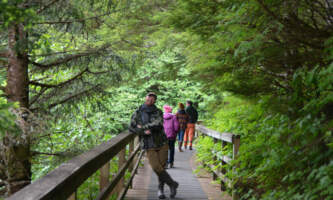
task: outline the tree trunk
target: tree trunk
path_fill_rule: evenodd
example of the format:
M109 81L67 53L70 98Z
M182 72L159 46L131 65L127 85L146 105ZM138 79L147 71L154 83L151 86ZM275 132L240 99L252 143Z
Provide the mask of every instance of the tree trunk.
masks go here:
M27 37L22 24L14 24L8 28L8 50L9 52L8 57L7 84L5 90L9 102L18 102L20 107L19 112L19 116L17 120L20 127L20 133L16 134L7 132L0 143L0 177L5 185L6 189L6 196L9 196L22 188L26 185L30 184L31 180L30 146L30 141L28 131L29 127L27 122L29 101L29 86L28 67L27 44Z

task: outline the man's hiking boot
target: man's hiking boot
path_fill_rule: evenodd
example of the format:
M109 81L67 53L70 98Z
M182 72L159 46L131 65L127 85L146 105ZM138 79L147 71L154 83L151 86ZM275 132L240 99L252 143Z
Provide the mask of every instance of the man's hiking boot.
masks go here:
M174 183L170 186L169 184L170 190L170 198L174 198L176 196L177 190L177 189L179 185L178 183L174 181Z
M192 146L191 147L190 145L189 150L192 150Z
M174 198L176 196L178 185L179 187L179 184L171 178L169 174L164 170L164 171L159 174L159 180L165 183L169 186L170 190L170 198Z
M164 193L164 183L159 180L158 193L158 198L161 199L165 199L166 197Z

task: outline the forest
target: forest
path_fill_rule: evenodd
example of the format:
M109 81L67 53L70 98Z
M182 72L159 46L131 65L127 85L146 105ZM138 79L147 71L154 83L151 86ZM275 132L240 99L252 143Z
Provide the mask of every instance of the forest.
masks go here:
M0 199L12 194L56 168L62 163L117 135L126 129L132 113L142 103L147 92L155 92L158 96L157 106L161 108L165 103L176 107L179 102L192 101L199 112L199 119L206 126L218 131L239 134L241 138L239 157L232 164L240 167L227 175L234 179L241 200L268 199L284 200L303 199L312 200L333 199L333 11L333 1L327 0L118 0L0 0ZM194 142L197 149L197 159L220 165L220 156L215 162L212 158L214 152L221 154L231 152L229 145L223 149L208 138L199 138ZM92 176L80 188L79 199L95 199L98 192L97 181ZM114 165L111 170L116 171L118 166Z

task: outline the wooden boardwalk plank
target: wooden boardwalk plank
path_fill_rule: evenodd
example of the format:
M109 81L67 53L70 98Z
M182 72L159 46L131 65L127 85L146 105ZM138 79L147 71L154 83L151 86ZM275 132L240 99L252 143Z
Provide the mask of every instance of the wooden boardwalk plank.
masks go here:
M148 190L152 173L152 170L149 165L148 160L144 157L143 156L144 161L144 165L143 167L139 167L137 173L134 178L133 183L133 188L128 190L127 194L126 195L126 200L143 200L148 198Z
M214 188L207 192L207 187L202 188L202 180L197 178L195 174L193 174L192 170L193 164L192 157L196 151L185 150L187 151L181 152L175 151L175 157L174 168L168 169L167 170L170 174L174 180L176 180L179 184L175 200L203 200L214 199L219 196L218 200L223 200L221 193L216 187L212 186L207 186ZM157 200L157 189L158 183L157 176L153 173L151 168L146 158L144 167L139 168L138 173L135 177L133 183L133 188L129 189L125 199L128 200ZM165 193L168 200L170 192L168 186L165 186ZM211 193L214 193L215 192L213 199ZM229 198L225 198L226 200Z
M175 157L174 168L169 169L167 170L173 179L179 183L179 188L178 186L177 194L175 199L191 199L191 200L195 199L199 200L204 199L208 199L206 195L202 189L200 184L193 173L192 174L192 169L190 165L190 160L192 156L193 151L186 151L181 153L179 152L175 152ZM157 189L158 181L157 177L154 172L151 177L151 182L148 193L149 199L156 199L157 193ZM167 197L170 195L169 188L165 185L165 192Z

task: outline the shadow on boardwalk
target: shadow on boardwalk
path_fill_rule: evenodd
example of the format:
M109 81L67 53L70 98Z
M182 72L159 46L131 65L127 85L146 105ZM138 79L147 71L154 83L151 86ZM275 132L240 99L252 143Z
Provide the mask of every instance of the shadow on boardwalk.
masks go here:
M208 174L203 172L197 177L192 171L194 167L193 155L195 154L195 151L190 151L188 150L181 153L176 151L175 155L175 159L174 168L168 169L169 174L180 184L177 193L175 200L231 200L230 196L224 195L222 197L222 193L219 189L219 186L210 184L212 180ZM157 200L157 186L158 184L157 177L152 171L149 165L147 160L145 158L145 163L144 167L139 168L138 173L135 177L133 183L133 189L130 189L127 194L125 200ZM168 197L170 193L168 188L166 185L165 190L166 196Z

